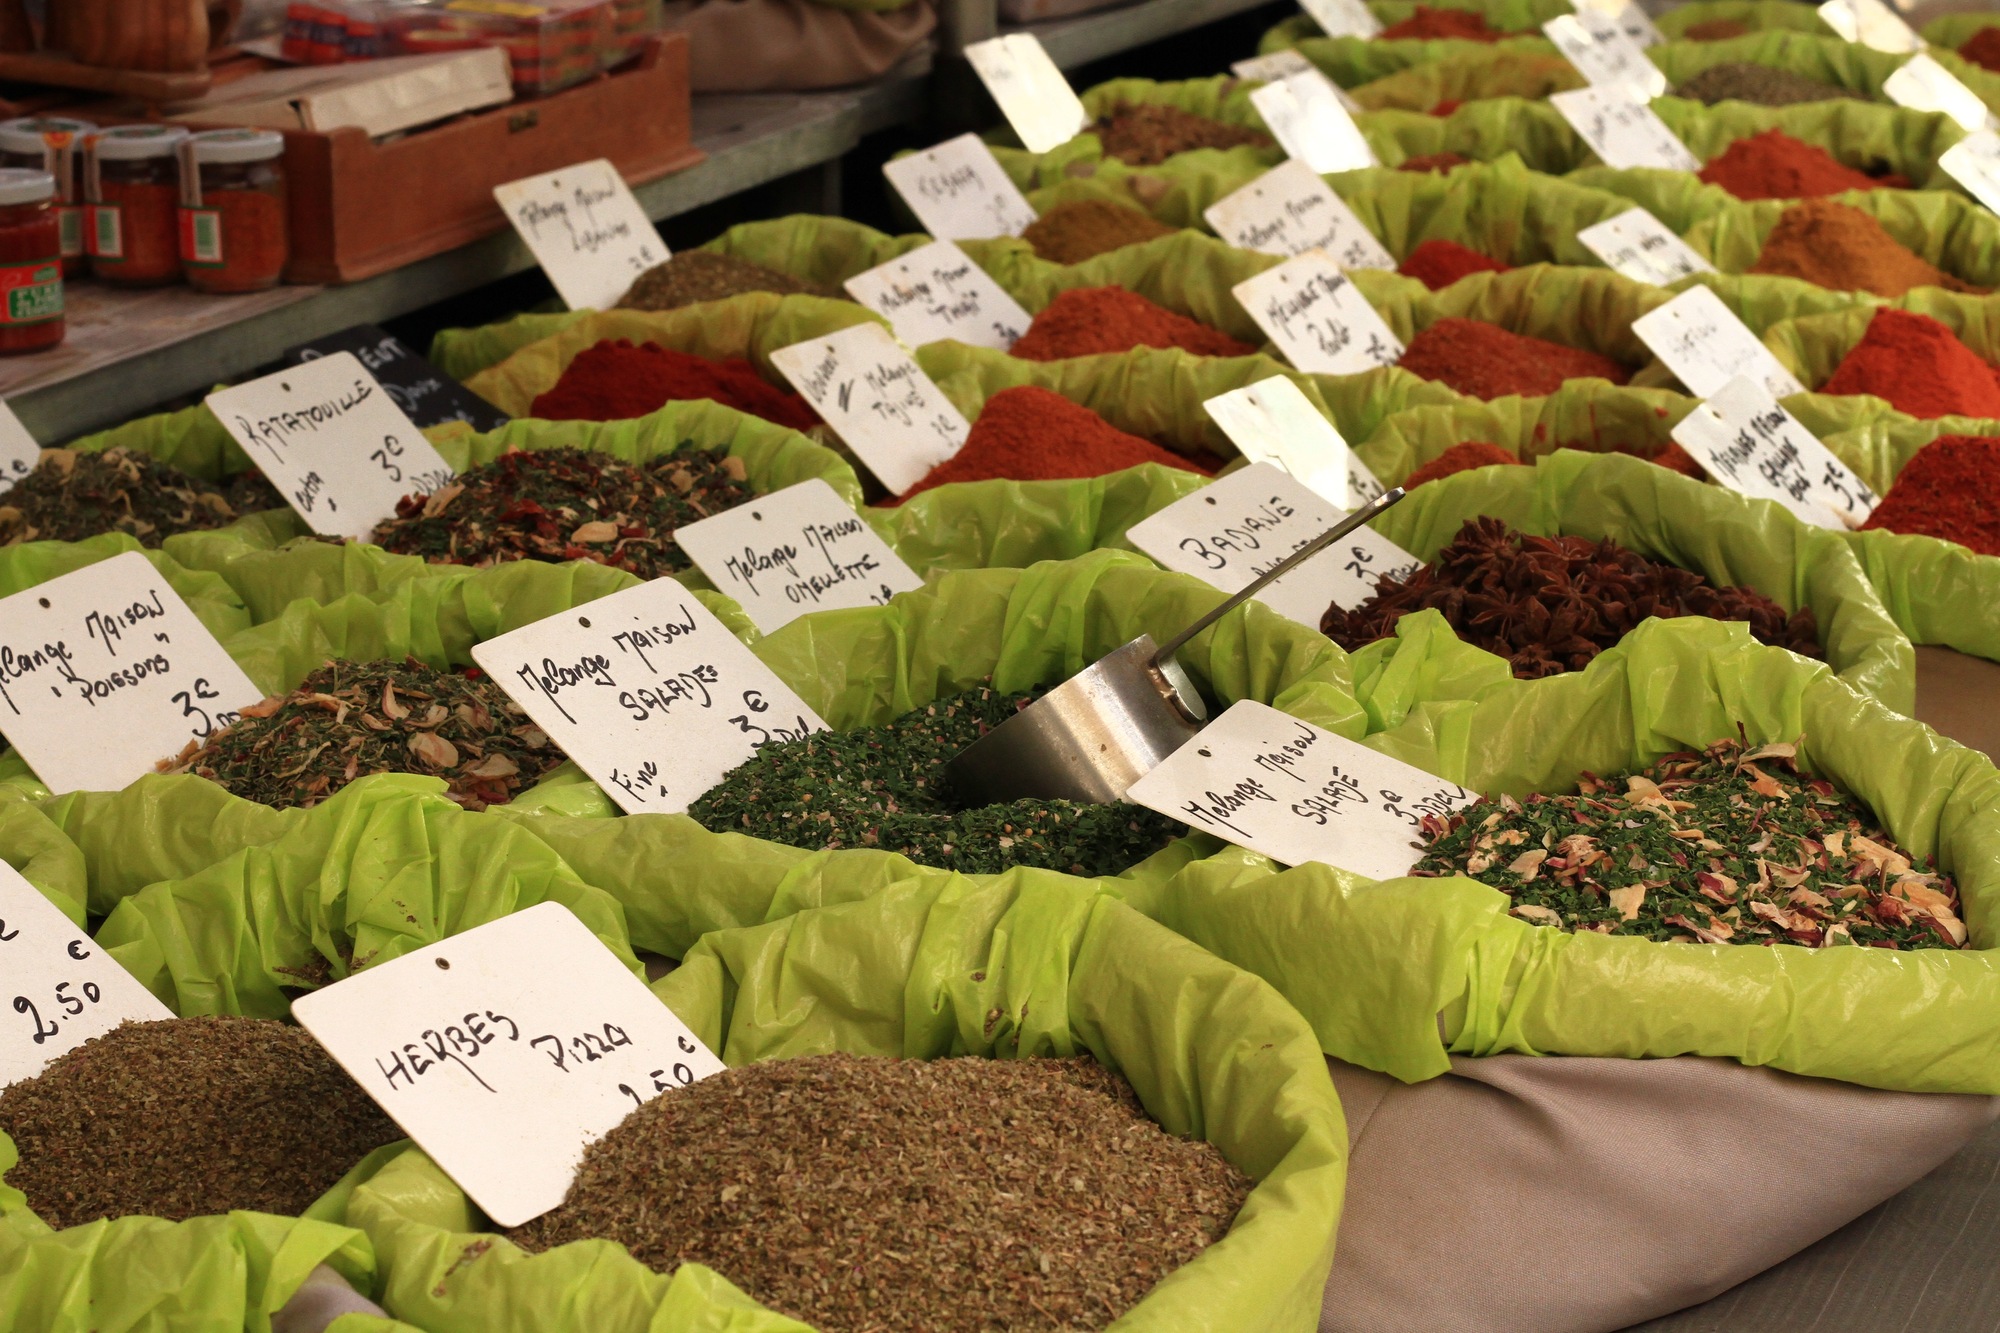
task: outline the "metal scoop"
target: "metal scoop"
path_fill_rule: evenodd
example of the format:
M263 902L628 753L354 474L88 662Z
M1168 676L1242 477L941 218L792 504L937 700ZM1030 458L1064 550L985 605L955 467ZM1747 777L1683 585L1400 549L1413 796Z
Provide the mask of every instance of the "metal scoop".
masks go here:
M1060 799L1083 803L1121 802L1131 786L1195 735L1207 720L1205 704L1174 656L1193 637L1269 585L1399 502L1405 493L1397 487L1354 513L1221 603L1161 647L1147 634L1128 642L1069 679L956 755L946 766L948 782L957 799L970 807L1025 799Z

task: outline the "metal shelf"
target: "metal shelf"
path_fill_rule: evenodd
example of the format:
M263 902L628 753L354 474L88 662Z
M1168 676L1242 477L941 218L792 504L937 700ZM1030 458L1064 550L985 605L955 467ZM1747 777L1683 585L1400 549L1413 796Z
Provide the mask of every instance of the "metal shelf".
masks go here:
M1020 32L1037 36L1058 67L1067 70L1266 5L1269 0L1145 0L1140 4L1032 24L997 26L1000 33Z

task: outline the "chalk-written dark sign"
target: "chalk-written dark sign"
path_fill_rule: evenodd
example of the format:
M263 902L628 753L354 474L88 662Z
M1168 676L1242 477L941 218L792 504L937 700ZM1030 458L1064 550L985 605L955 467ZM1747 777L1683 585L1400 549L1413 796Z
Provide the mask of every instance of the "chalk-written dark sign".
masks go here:
M464 421L481 433L500 428L511 418L454 380L378 325L364 323L291 349L285 355L286 364L297 364L344 351L353 353L384 388L391 399L421 429L451 421Z

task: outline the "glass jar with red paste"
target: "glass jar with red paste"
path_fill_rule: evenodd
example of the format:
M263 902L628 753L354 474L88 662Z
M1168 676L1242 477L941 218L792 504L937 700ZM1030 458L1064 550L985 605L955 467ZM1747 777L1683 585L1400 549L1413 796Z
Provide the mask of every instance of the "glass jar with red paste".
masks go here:
M181 280L177 146L190 132L175 125L127 125L106 130L87 139L84 173L87 247L95 274L109 284L137 287L163 285Z
M0 167L47 171L54 179L56 187L55 211L60 227L64 274L69 279L82 275L87 267L82 194L79 185L79 168L84 138L97 128L93 122L64 117L42 116L0 120Z
M56 182L48 172L10 167L0 170L0 356L30 353L58 345L65 336L64 303L60 221L56 209Z
M278 284L289 256L289 233L285 177L282 162L284 135L272 130L233 129L196 133L181 141L177 151L180 169L180 253L187 281L198 290L213 293L243 293L268 289Z

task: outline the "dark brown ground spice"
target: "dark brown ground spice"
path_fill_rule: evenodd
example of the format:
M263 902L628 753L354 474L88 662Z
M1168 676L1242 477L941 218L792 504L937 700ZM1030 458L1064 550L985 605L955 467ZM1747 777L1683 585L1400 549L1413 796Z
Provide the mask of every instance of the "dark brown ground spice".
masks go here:
M465 472L434 494L409 496L399 503L396 517L378 525L372 540L391 552L420 556L430 562L486 566L522 559L551 561L592 560L650 579L676 572L692 564L670 536L677 527L733 508L753 498L742 461L718 452L687 448L640 466L604 454L564 448L513 452Z
M0 1127L15 1140L21 1159L5 1180L25 1192L30 1206L49 1225L63 1229L106 1218L143 1214L175 1221L240 1209L290 1216L299 1214L369 1152L404 1135L307 1032L281 1022L231 1017L199 1017L124 1025L61 1056L40 1074L0 1090Z
M1351 611L1330 605L1321 630L1348 652L1392 635L1403 614L1437 608L1462 640L1508 659L1516 677L1528 680L1580 669L1652 615L1664 618L1692 615L1747 622L1755 639L1811 657L1821 657L1814 616L1808 607L1791 613L1752 588L1715 586L1699 574L1647 558L1608 539L1598 542L1574 536L1540 537L1517 533L1498 519L1483 517L1469 520L1434 560L1403 579L1381 578L1372 597Z
M162 771L202 776L245 798L278 808L310 808L360 777L383 772L413 773L445 779L451 799L474 811L505 802L566 758L491 679L438 670L412 658L401 662L332 662L308 675L297 690L246 707L241 721L160 766Z
M1425 836L1432 840L1414 876L1465 874L1509 894L1512 914L1537 925L1685 942L1801 945L1814 948L1853 944L1892 949L1964 946L1955 883L1898 849L1868 808L1827 781L1800 774L1794 742L1749 748L1725 738L1699 753L1677 752L1641 772L1602 779L1585 772L1576 795L1530 795L1524 804L1505 794L1444 818L1425 816Z
M1133 166L1155 166L1176 154L1203 148L1224 149L1243 146L1266 148L1274 146L1274 139L1262 130L1231 125L1166 104L1132 104L1119 107L1089 127L1098 137L1105 154Z
M919 863L967 873L999 873L1019 864L1090 876L1119 874L1183 833L1183 826L1144 808L1122 803L1083 805L1065 801L1022 801L967 809L954 800L944 781L944 764L1028 701L1028 696L999 694L982 688L913 710L881 726L767 744L693 804L688 813L705 827L815 850L864 847L900 853Z
M752 292L767 292L783 295L801 294L846 300L841 291L729 255L701 250L682 251L642 274L618 303L618 308L652 311L664 311Z
M1831 100L1869 100L1860 94L1782 69L1745 62L1724 62L1707 68L1674 89L1672 95L1713 105L1729 99L1765 106L1777 107Z
M141 452L119 449L91 452L45 449L35 469L0 496L0 546L40 540L76 541L114 531L128 533L147 547L156 549L167 535L225 527L252 510L238 506L249 503L259 509L282 508L285 502L260 474L243 474L227 488L190 476Z
M1170 1136L1147 1117L1125 1080L1088 1059L896 1059L835 1054L756 1063L716 1075L648 1102L588 1150L563 1206L508 1234L530 1251L597 1236L623 1244L641 1263L665 1273L688 1261L708 1265L764 1303L829 1333L1095 1330L1114 1322L1165 1277L1225 1234L1254 1184L1209 1144Z

